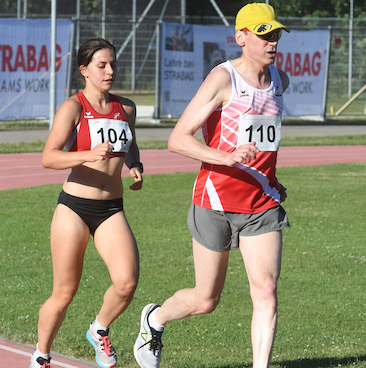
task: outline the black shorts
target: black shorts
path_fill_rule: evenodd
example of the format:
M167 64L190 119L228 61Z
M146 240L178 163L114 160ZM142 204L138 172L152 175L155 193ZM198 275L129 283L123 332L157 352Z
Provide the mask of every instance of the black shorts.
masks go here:
M62 190L59 196L58 204L62 204L68 207L78 215L86 224L89 228L91 235L93 235L100 224L116 213L123 211L123 202L122 198L113 199L109 200L98 200L82 198L71 195L67 193Z

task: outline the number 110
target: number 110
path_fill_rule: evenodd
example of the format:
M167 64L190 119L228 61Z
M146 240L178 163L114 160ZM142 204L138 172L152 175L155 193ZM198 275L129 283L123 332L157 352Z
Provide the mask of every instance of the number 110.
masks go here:
M267 140L272 143L275 141L275 126L271 125L270 124L267 128ZM265 137L264 138L264 134L265 134L263 125L262 125L255 131L259 133L260 133L260 142L263 142ZM252 142L253 134L253 124L244 131L249 132L249 142Z

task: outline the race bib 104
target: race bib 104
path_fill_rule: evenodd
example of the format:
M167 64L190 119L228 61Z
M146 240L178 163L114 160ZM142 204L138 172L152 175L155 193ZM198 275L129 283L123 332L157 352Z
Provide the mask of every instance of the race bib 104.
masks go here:
M239 118L239 126L237 146L248 144L252 142L256 142L256 146L261 151L278 151L281 139L281 116L277 115L254 115L242 114Z
M88 119L91 142L91 150L97 145L103 143L109 138L109 142L113 147L113 152L122 152L127 153L129 149L130 145L132 141L132 133L129 126L128 122L117 120L101 118L101 119Z

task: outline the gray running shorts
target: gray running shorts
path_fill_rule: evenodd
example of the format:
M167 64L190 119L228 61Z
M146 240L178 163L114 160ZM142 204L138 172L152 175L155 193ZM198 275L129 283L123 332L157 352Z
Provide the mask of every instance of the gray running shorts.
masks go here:
M239 236L253 236L281 230L290 226L285 210L280 205L256 214L246 214L212 210L198 206L192 203L188 213L187 222L188 227L194 239L200 244L213 251L222 252L239 248Z

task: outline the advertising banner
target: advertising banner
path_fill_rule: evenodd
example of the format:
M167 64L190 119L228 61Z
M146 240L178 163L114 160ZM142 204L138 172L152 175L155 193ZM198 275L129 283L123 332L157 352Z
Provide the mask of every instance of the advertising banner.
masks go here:
M213 67L224 61L237 58L242 54L240 47L235 43L235 32L233 27L194 25L171 23L162 23L161 35L160 82L161 114L176 117L180 116L197 91L204 79ZM328 46L330 35L330 30L321 30L317 31L292 31L288 35L285 31L279 43L276 61L276 66L288 73L290 80L290 86L284 95L284 116L323 115L325 101L323 97L325 92L327 74Z
M298 31L295 30L290 33L284 32L278 46L275 66L286 72L290 79L290 85L284 95L284 116L307 116L311 115L320 116L325 114L325 103L326 82L328 75L328 69L330 30Z
M51 29L51 20L9 19L0 19L0 120L8 119L33 118L49 118L50 73ZM65 92L72 25L72 21L58 19L57 24L56 63L56 103L58 107L65 98Z

